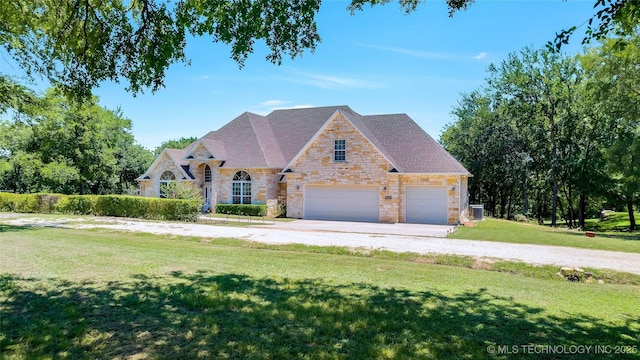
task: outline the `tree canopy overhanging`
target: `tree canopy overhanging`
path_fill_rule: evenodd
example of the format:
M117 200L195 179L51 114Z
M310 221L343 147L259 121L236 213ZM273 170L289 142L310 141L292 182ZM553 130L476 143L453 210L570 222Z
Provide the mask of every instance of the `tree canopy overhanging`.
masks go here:
M184 52L188 36L209 36L213 41L230 44L230 56L241 66L254 49L255 41L264 41L269 49L267 60L278 65L286 55L295 58L307 50L313 51L320 41L315 18L320 8L321 0L179 0L175 1L149 0L68 0L14 0L0 2L0 44L28 75L41 75L73 96L79 98L90 98L91 90L104 81L126 81L128 90L135 94L147 89L154 91L163 87L165 74L171 64L188 61ZM631 32L640 22L640 3L636 0L595 0L593 17L588 20L585 41L605 36L612 30ZM392 0L352 0L346 8L352 12L363 10L366 5L374 6L387 4ZM450 16L471 6L474 0L447 0ZM399 5L407 14L416 11L424 0L399 0ZM575 31L576 27L559 32L552 47L559 49Z

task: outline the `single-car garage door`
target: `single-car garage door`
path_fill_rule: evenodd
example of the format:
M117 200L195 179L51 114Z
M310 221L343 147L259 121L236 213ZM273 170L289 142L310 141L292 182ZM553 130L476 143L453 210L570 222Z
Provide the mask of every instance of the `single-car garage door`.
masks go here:
M446 187L426 186L406 186L406 222L413 223L447 224L448 220L448 192Z
M377 186L334 186L306 185L304 193L304 218L309 219L343 220L358 221L366 221L379 222L379 191Z

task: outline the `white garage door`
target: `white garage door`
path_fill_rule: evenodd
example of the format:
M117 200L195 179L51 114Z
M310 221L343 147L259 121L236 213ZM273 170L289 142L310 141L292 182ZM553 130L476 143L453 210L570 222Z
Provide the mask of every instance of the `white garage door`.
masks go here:
M448 192L446 187L424 186L406 186L406 222L413 223L447 224L448 220Z
M379 191L377 186L330 186L308 185L305 186L304 201L304 218L309 219L343 220L358 221L368 221L379 222Z

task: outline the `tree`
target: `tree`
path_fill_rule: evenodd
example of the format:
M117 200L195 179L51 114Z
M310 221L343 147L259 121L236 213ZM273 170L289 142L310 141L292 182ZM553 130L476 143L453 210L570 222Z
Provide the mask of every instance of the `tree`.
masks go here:
M544 159L548 164L552 189L552 207L551 212L552 226L556 226L557 219L558 194L561 184L567 180L560 177L563 164L572 155L564 151L567 147L560 147L563 129L571 129L571 124L577 115L572 106L576 98L577 86L580 81L580 72L577 62L573 59L552 52L548 50L535 50L526 48L518 54L510 54L507 59L498 66L491 65L489 71L491 75L488 83L496 90L496 95L503 99L510 104L507 108L511 117L519 119L520 123L534 130L529 134L538 139L542 130L546 135L546 140L542 144L548 144L547 148L540 149L549 153L541 152L538 162Z
M521 156L524 152L522 139L517 128L511 119L504 116L502 105L487 94L476 91L468 95L464 95L452 113L458 120L454 123L447 125L440 140L444 147L466 166L469 171L474 175L470 180L470 199L475 202L484 203L487 213L495 216L511 218L513 214L517 196L521 194L519 185L522 180L522 161Z
M221 1L185 0L173 2L154 0L110 0L106 1L82 0L59 1L55 0L16 0L0 2L0 42L5 49L29 75L38 74L45 76L52 84L63 87L67 93L78 97L89 98L92 89L102 81L126 79L129 84L128 89L135 94L145 88L155 90L162 87L166 70L173 63L187 61L184 52L187 34L198 36L210 36L214 42L222 42L231 45L231 56L240 66L252 51L256 40L264 40L271 51L266 58L271 62L280 63L284 53L294 57L309 49L313 50L319 40L314 17L319 9L320 0L243 0Z
M130 132L131 121L123 117L120 111L110 111L97 105L97 99L82 103L71 102L54 90L50 90L33 105L25 108L25 112L13 111L13 120L3 120L0 124L0 187L17 192L48 191L66 193L90 193L97 194L123 192L135 183L134 179L148 167L153 159L152 154L134 142L133 136Z
M594 39L603 39L614 33L620 36L633 34L640 23L640 3L636 0L595 0L594 9L598 9L596 13L585 22L587 25L586 34L582 41L582 45L590 43ZM578 28L577 25L556 34L555 40L548 43L547 47L552 50L556 51L560 51L563 44L567 44L570 38Z
M169 183L161 185L161 193L166 194L166 198L197 200L200 202L204 201L202 194L198 186L192 182L176 182L174 181Z
M55 0L16 0L0 2L0 43L27 73L43 75L53 84L64 88L67 94L86 99L90 98L91 90L104 80L119 82L122 78L128 82L128 90L135 94L146 88L155 91L163 86L165 73L171 64L188 61L184 52L187 36L209 36L214 41L231 45L231 57L241 66L252 51L257 40L264 41L270 50L267 60L280 64L284 54L295 58L306 50L313 51L320 40L315 19L321 0L239 0L219 1L185 0L166 2L159 0L110 0L106 1L84 0L59 1ZM628 32L640 23L640 6L636 0L595 0L596 13L588 22L586 41L604 36L614 29ZM372 5L385 4L392 0L352 0L348 7L351 12L363 9L366 4ZM472 4L474 0L447 0L450 16ZM407 13L415 11L423 0L400 0L400 6ZM575 28L558 33L556 40L557 48L568 41Z
M182 137L178 139L174 139L162 142L153 152L156 157L166 148L175 149L183 149L188 146L192 143L198 139L195 137Z
M456 122L447 126L441 137L441 143L475 175L470 180L470 193L472 200L483 203L491 215L510 218L514 211L529 212L529 193L533 195L533 214L541 221L547 216L551 216L553 226L558 222L555 214L561 215L570 227L576 226L583 227L589 201L597 202L612 190L605 151L614 141L611 124L602 106L597 103L585 74L576 58L563 56L545 49L535 50L525 48L522 52L510 54L500 65L491 65L486 83L481 89L463 97L453 112Z
M632 230L637 229L633 208L634 200L640 198L640 117L640 67L640 32L630 36L613 38L605 40L600 47L590 49L580 58L588 76L588 86L594 105L600 109L606 120L612 140L606 151L608 163L607 169L611 174L617 186L617 192L624 201L628 212Z

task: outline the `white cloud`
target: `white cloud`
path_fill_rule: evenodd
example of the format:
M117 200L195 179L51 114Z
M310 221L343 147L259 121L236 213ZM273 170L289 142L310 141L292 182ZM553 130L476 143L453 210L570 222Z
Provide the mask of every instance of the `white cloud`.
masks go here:
M436 60L460 60L463 58L458 55L449 53L424 51L404 48L392 47L385 46L371 45L359 43L355 43L355 45L362 47L381 50L389 52L397 53L414 57Z
M293 102L286 100L267 100L262 102L261 102L254 108L253 112L260 115L266 115L276 110L288 109L292 109L307 108L312 107L315 105L307 104L287 105Z
M295 105L289 108L294 109L299 109L315 107L315 105L311 104L302 104L298 105Z
M472 59L479 60L481 60L487 57L488 55L488 53L484 52L480 52L480 53L472 57Z
M191 79L196 80L207 80L211 78L211 76L207 75L201 75L197 76L192 76Z
M296 71L290 71L290 75L285 80L309 85L320 88L329 90L352 89L377 89L385 87L377 82L353 77L330 74L321 74Z
M269 107L277 107L282 106L286 104L290 103L290 101L282 100L267 100L265 101L264 101L259 104L260 106Z
M401 54L409 56L433 60L458 61L463 61L468 60L468 55L464 55L452 53L440 52L434 52L403 48L383 46L363 44L361 43L355 43L356 46ZM485 58L489 55L485 51L471 57L473 60L480 60Z

